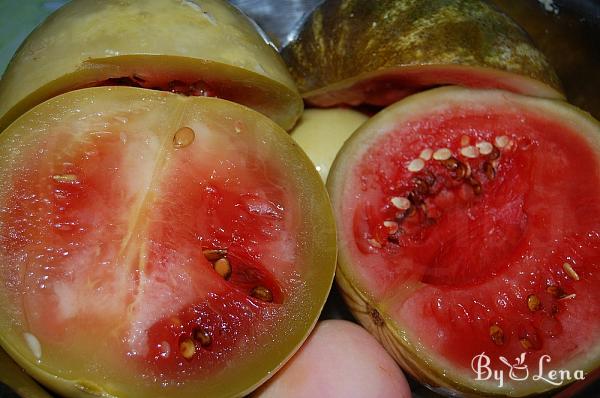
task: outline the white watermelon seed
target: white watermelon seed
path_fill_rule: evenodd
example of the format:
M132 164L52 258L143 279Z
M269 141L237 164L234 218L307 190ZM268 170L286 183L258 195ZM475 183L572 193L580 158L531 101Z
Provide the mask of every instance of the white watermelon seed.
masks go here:
M417 159L413 159L408 165L408 167L407 167L410 172L417 172L423 169L425 165L424 161L420 158L415 158Z
M368 239L368 243L372 246L376 248L382 248L382 246L377 240L373 239Z
M479 150L480 154L484 155L488 155L489 154L493 151L493 147L492 144L486 141L481 141L476 144L476 146Z
M462 147L460 150L461 155L462 155L467 158L477 158L479 153L478 148L475 146L465 146L467 147Z
M433 157L436 161L437 160L441 161L449 159L452 155L451 151L447 148L442 148L437 150L433 153Z
M391 200L392 205L397 208L401 210L405 210L409 208L410 208L411 204L410 200L404 197L392 197Z
M419 157L424 160L427 161L431 159L433 153L432 149L428 148L427 148L420 152L420 154Z
M505 135L501 135L503 136L499 136L495 137L495 146L501 149L502 148L506 147L509 143L509 137Z
M41 359L42 353L41 343L39 341L36 336L30 333L26 332L23 335L28 347L29 348L36 359Z

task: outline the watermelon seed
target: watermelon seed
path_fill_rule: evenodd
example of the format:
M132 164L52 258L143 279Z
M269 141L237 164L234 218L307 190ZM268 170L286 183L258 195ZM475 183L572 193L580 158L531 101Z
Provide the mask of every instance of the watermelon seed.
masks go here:
M458 169L459 165L459 161L455 158L454 157L450 157L450 158L443 160L442 163L445 168L450 171L454 171Z
M377 240L370 238L372 239L368 239L368 243L373 247L378 248L382 248L382 246Z
M500 156L500 152L497 147L492 147L492 151L487 156L489 160L495 160L499 158Z
M401 210L405 210L409 208L410 208L411 204L409 200L407 198L403 197L392 197L391 200L392 205L397 208Z
M36 336L30 333L26 332L23 335L28 347L37 360L41 359L42 353L42 348L40 343Z
M541 307L541 303L539 299L536 295L532 294L533 295L529 295L527 299L527 303L529 310L533 312L538 311Z
M471 176L472 169L471 168L470 164L468 163L464 163L465 169L466 167L465 176L467 177Z
M384 227L388 228L390 234L393 234L398 231L398 223L394 221L389 220L385 220L383 223Z
M205 348L211 345L212 341L212 337L211 336L206 330L199 328L195 328L193 331L193 338L200 343L201 347Z
M65 174L61 175L54 175L52 176L53 180L58 182L65 183L72 183L77 181L77 176L73 174Z
M546 291L548 293L552 296L556 298L563 296L563 292L561 288L559 286L553 285L549 285L551 286L547 286Z
M530 349L534 346L533 345L530 340L526 338L523 338L519 340L521 344L524 349Z
M470 174L470 167L459 161L456 158L452 157L443 161L444 167L453 173L453 178L459 180Z
M230 263L227 259L227 258L224 257L219 259L214 263L214 270L222 277L227 281L230 277L232 272L232 268Z
M268 302L272 302L273 300L273 295L271 291L267 288L259 285L253 288L250 294L253 297L262 301Z
M478 148L475 146L465 146L460 149L460 151L461 155L467 158L473 158L473 159L478 157Z
M415 206L419 206L423 204L423 199L421 195L420 195L416 192L413 191L409 193L408 198L411 203Z
M416 158L411 161L408 165L407 169L411 172L416 172L420 171L424 168L425 164L422 158Z
M496 172L496 171L493 165L490 161L485 161L482 166L484 173L489 180L495 178Z
M226 256L227 254L227 250L225 249L205 249L207 250L203 250L203 254L209 262L214 262Z
M458 168L455 172L453 177L458 180L462 179L470 174L470 167L469 167L463 163L459 162Z
M426 161L430 160L433 154L433 153L432 149L428 148L425 148L427 149L422 150L419 156L419 157L425 161Z
M189 127L182 127L177 130L173 138L173 144L175 148L184 148L192 144L195 138L195 134L194 130Z
M414 215L416 211L415 207L413 206L412 206L405 210L401 217L402 219L410 217Z
M499 136L495 137L495 146L500 149L501 149L507 146L510 142L509 137L505 135L501 135L503 136Z
M476 195L480 195L482 192L482 186L480 182L474 177L470 176L467 180L471 187L472 187L473 191Z
M413 182L415 186L415 192L418 194L423 195L427 195L429 192L429 185L424 179L417 177L413 179Z
M481 155L488 155L492 153L493 149L493 148L492 144L486 141L481 141L476 144L476 145Z
M576 297L576 294L574 293L567 295L561 297L560 300L564 300L573 299Z
M502 328L501 328L497 325L492 325L489 330L489 333L492 340L495 344L499 346L504 344L504 336Z
M180 352L183 357L188 360L192 358L196 352L196 349L195 344L193 340L189 338L184 338L186 339L181 340L179 348L180 348Z
M433 159L440 161L444 161L450 159L452 155L451 151L447 148L443 148L436 150L433 154Z
M566 262L564 263L563 264L563 268L567 275L572 279L576 281L578 281L580 278L578 274L576 272L572 267L570 263Z

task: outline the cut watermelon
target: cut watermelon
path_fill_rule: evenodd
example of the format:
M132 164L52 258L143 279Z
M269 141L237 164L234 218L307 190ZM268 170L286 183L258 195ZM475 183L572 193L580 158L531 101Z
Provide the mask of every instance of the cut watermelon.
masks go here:
M432 0L424 1L402 0L328 0L316 9L305 22L297 38L282 50L282 54L305 100L314 106L327 107L345 104L354 106L362 104L385 106L413 93L441 85L458 85L483 88L497 88L530 95L553 98L562 98L560 84L556 75L544 56L533 45L524 31L512 20L482 0Z
M255 24L224 0L144 0L109 0L100 2L93 0L75 0L56 11L27 38L9 64L0 84L0 131L28 109L56 95L79 88L103 85L125 85L164 90L193 95L213 95L246 105L268 116L286 129L290 129L301 114L303 105L294 83L274 47L267 43Z
M342 149L332 167L328 183L338 227L339 258L337 278L353 314L377 336L407 371L440 391L457 391L469 394L524 396L566 385L600 365L600 199L600 124L587 114L561 101L537 99L499 91L472 90L457 87L436 89L410 97L385 109L358 129ZM542 366L546 380L551 372L563 371L559 385L535 377ZM504 372L502 381L495 378L488 371ZM515 380L509 375L510 365L514 367Z
M0 343L14 359L40 381L64 396L80 396L82 391L93 395L138 397L165 396L241 396L269 377L301 344L316 321L332 283L336 255L334 227L327 194L314 168L285 132L267 118L240 105L214 98L190 97L129 87L109 88L80 89L52 99L32 109L0 135L0 166L5 172L0 189Z

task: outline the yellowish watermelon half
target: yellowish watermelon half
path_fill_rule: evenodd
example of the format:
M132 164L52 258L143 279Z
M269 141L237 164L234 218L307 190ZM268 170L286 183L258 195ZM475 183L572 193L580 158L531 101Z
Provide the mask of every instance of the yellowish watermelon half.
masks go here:
M335 229L327 193L315 168L283 129L266 117L243 106L219 98L191 97L130 87L103 87L77 90L53 98L25 113L0 135L0 167L5 172L0 184L0 345L35 378L60 395L68 397L237 397L248 393L275 372L297 350L315 324L331 287L336 259Z
M469 396L525 396L541 393L581 380L600 365L600 159L600 122L564 101L534 98L498 90L476 90L449 86L414 95L386 108L360 127L343 146L332 167L327 183L338 228L339 258L336 279L352 312L387 348L405 370L438 392Z
M270 117L285 129L290 129L301 114L303 105L293 81L274 47L266 42L254 23L224 0L109 0L105 1L85 0L73 0L48 17L23 43L9 64L0 83L0 131L28 109L56 95L80 88L98 86L132 86L166 91L195 96L216 96L246 105Z
M386 106L410 94L441 85L458 85L480 88L497 88L528 95L553 98L563 98L559 80L543 54L537 50L527 35L514 21L482 0L431 0L425 1L403 0L327 0L312 13L304 23L297 37L282 50L282 55L305 100L313 106L328 107L344 104L355 106L363 104Z

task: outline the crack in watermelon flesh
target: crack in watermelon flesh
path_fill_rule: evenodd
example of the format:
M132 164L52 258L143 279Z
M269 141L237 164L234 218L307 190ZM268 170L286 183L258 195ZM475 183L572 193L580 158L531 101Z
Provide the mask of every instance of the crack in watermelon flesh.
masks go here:
M163 78L157 78L156 76L148 77L150 76L142 77L134 73L132 76L125 76L107 79L89 84L83 87L121 86L145 88L162 91L166 91L187 96L195 96L218 97L218 92L208 83L202 80L190 79L182 80L178 79L165 82Z

